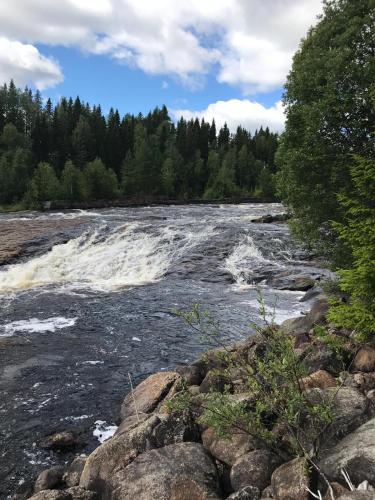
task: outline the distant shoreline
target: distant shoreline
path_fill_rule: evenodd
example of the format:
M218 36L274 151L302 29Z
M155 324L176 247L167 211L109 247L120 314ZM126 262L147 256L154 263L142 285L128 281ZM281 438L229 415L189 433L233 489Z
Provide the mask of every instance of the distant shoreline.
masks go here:
M136 207L154 206L191 205L227 204L258 203L277 203L278 200L267 198L254 197L240 198L232 198L205 200L201 199L182 200L180 199L167 199L151 197L143 197L145 198L110 200L100 200L80 202L71 202L63 200L44 202L41 208L44 211L49 211L69 209L88 209L111 208Z

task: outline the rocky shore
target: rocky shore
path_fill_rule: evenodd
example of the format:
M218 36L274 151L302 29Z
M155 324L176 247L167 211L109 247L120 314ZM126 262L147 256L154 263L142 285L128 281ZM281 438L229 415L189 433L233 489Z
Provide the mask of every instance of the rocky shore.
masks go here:
M46 470L39 475L34 486L23 484L13 496L14 500L30 498L34 500L120 499L127 500L216 500L221 499L244 500L307 500L312 497L310 491L321 491L321 498L347 500L375 499L375 346L364 345L353 351L344 368L334 349L330 349L315 333L315 325L325 325L333 335L344 341L349 352L353 346L350 332L333 330L326 322L327 299L320 293L308 315L285 321L282 326L293 339L294 349L306 368L308 376L300 382L305 391L317 391L322 395L334 395L333 403L334 419L324 432L322 450L319 456L320 478L308 465L305 458L275 452L246 432L236 431L224 439L213 428L198 424L192 411L171 411L168 401L173 401L183 385L199 406L202 396L213 391L224 391L224 385L228 388L228 380L224 382L219 372L224 368L218 350L211 350L193 364L178 367L172 372L155 373L142 382L125 397L121 409L121 422L114 436L107 440L87 457L78 455L70 465ZM74 436L64 432L51 436L40 445L56 451L74 447ZM259 338L253 336L228 348L244 358L252 357L259 346ZM233 373L230 392L235 399L245 401L252 399L249 392L244 392L245 381L239 373ZM330 492L321 477L327 478L332 488ZM344 480L343 471L347 474L351 481Z

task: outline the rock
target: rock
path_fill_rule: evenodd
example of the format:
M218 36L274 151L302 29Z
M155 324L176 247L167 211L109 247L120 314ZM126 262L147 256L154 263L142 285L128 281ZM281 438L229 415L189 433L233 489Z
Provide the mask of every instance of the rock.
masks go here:
M29 500L72 500L72 495L66 491L54 490L43 490L33 495Z
M333 491L335 499L346 493L350 491L339 483L335 482L331 482L330 485ZM323 498L323 500L332 500L332 497L330 492L327 488L327 490Z
M339 375L344 382L345 386L357 388L361 393L367 393L375 388L375 372L367 373L358 373L350 374L345 372Z
M144 422L150 418L150 414L144 413L137 413L139 414L132 415L123 420L117 429L115 433L115 436L122 434L131 430L138 426L139 424Z
M215 500L219 500L220 493L216 468L208 454L200 444L194 443L180 443L149 451L140 455L127 467L118 471L115 475L116 486L112 498L124 500Z
M177 372L160 372L152 375L139 384L134 390L133 392L128 393L123 402L121 408L121 417L123 419L136 414L136 410L134 406L134 399L138 412L143 413L151 413L168 393L175 381L181 377Z
M375 496L374 492L368 491L353 491L344 494L339 497L338 500L375 500Z
M273 472L271 482L273 490L277 499L282 500L309 500L309 494L306 489L306 488L310 486L310 481L305 460L301 458L297 458L282 465Z
M261 491L266 488L266 486L270 484L272 474L277 467L282 463L279 457L270 451L266 450L255 450L240 457L234 464L230 472L231 483L234 490L239 490L247 485L254 486Z
M64 474L63 479L67 487L74 487L79 485L80 478L86 462L86 458L78 457L73 460L73 461L68 468L67 472Z
M256 440L251 436L246 433L239 431L232 434L229 439L222 438L217 436L213 428L207 428L202 434L202 438L203 446L217 459L231 466L243 455L260 447Z
M152 414L149 419L132 428L129 430L113 437L94 450L87 459L81 476L79 485L84 488L95 491L104 497L111 494L114 487L113 481L116 471L123 469L131 463L139 454L144 452L154 446L152 435L152 431L161 420Z
M49 436L43 439L40 443L40 447L45 449L64 450L62 449L72 448L78 445L79 443L71 431L65 431L63 432L59 432Z
M288 273L280 273L275 277L266 280L266 284L272 287L280 290L301 291L306 291L310 289L314 286L315 282L312 278L305 276L300 276L292 275Z
M352 368L354 371L369 372L375 372L375 349L373 346L367 345L360 348L355 357L353 361Z
M38 477L35 484L34 489L35 493L45 490L51 490L61 485L64 471L63 467L55 467L48 469L41 472Z
M199 429L198 425L194 422L193 418L189 412L185 412L183 415L175 414L171 414L162 420L153 430L153 436L155 439L155 443L157 447L161 447L177 443L186 442L199 442L201 441Z
M308 290L300 300L300 302L306 302L314 298L315 298L323 293L323 289L318 285L316 283L313 287Z
M321 437L321 445L323 449L333 446L342 438L357 428L366 420L367 416L368 402L365 397L356 390L348 387L342 387L338 390L337 388L317 389L310 389L308 393L310 402L320 403L323 401L332 402L332 409L334 418L332 422ZM313 443L308 441L312 436L316 434L316 429L312 428L312 432L309 431L310 424L307 422L304 428L304 435L301 439L305 446L309 449Z
M97 494L93 491L89 491L78 486L74 486L76 487L71 487L65 490L65 492L71 495L71 499L74 500L97 500L98 498Z
M231 384L228 378L216 372L217 371L210 370L205 377L200 386L200 392L203 393L220 392L224 392L225 386Z
M200 385L205 375L203 372L202 368L196 365L182 365L177 367L175 371L185 380L187 385L190 386Z
M343 480L341 470L346 469L353 483L358 484L367 479L370 484L375 484L375 417L373 419L367 422L340 441L332 448L326 451L321 460L319 465L327 476L332 480L339 481Z
M252 223L269 223L280 222L284 222L290 219L291 217L289 214L285 213L281 214L272 215L270 214L264 215L258 218L252 219L251 220Z
M274 497L274 493L273 489L271 485L269 485L262 491L261 498L262 500L265 499L272 498Z
M332 374L337 375L342 371L343 367L343 363L341 359L332 351L328 347L323 344L319 344L312 345L312 347L309 351L305 351L303 355L303 364L309 374L311 374L319 370L324 370Z
M17 485L15 492L11 498L13 500L26 500L33 496L34 490L34 484L30 481L26 481L22 483Z
M337 383L334 377L325 370L319 370L306 377L301 380L301 385L304 390L312 388L317 388L324 389L337 386Z
M228 497L227 496L227 500L259 500L261 496L260 497L260 493L259 489L253 486L246 486L240 490L233 493Z
M326 316L328 309L328 303L326 297L321 297L314 303L310 311L304 316L299 317L285 320L281 325L281 326L286 333L294 333L296 334L309 332L313 326L318 325L324 324L326 321Z

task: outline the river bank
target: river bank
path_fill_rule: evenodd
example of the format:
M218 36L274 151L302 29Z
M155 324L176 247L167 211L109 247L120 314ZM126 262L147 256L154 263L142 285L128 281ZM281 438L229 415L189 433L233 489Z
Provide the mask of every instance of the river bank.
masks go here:
M251 393L246 388L246 377L237 371L229 377L222 349L210 351L194 363L151 375L126 396L121 407L121 423L109 433L115 437L102 436L106 441L87 457L78 456L69 466L46 470L39 475L34 487L33 500L117 499L162 500L202 500L206 499L259 500L309 500L311 491L322 490L325 499L373 499L375 479L375 417L375 349L370 346L361 347L346 363L315 335L314 326L328 326L326 322L327 300L318 290L318 296L310 312L304 317L287 320L282 326L293 339L294 349L306 368L308 375L300 383L309 394L331 397L334 393L333 405L335 418L322 435L323 445L318 457L321 476L307 466L304 458L291 455L282 429L274 428L280 452L258 440L250 433L235 429L228 437L222 437L212 428L197 421L206 397L211 392L230 392L233 401L240 401L251 409L252 401ZM246 340L226 347L227 353L248 360L261 346L260 339L253 335ZM60 433L50 437L47 445L56 452L75 445L74 436L68 433ZM167 405L177 398L183 387L192 396L193 406L181 413ZM331 329L331 333L345 340L347 350L354 349L349 333ZM13 498L20 500L32 494L33 488L31 484L23 486ZM342 470L346 471L356 488L361 484L358 493L350 491L349 483L343 477ZM324 493L327 488L323 476L331 483L332 491Z
M275 312L277 323L311 309L311 300L300 301L313 281L329 277L330 273L306 251L296 246L290 237L286 224L278 222L252 222L269 216L278 218L284 208L277 204L216 205L204 205L132 208L2 215L0 219L18 234L18 224L24 225L24 233L34 244L25 243L26 254L20 253L11 263L0 267L0 394L1 429L0 436L0 494L5 498L45 468L65 464L73 459L77 451L68 449L58 453L40 447L39 443L52 433L70 431L79 438L79 453L89 454L98 446L95 422L102 421L105 428L119 424L119 410L124 393L129 389L129 372L135 385L157 371L173 371L177 365L191 363L209 346L199 341L172 311L176 308L186 310L198 301L211 312L227 333L228 342L239 342L249 335L249 322L259 322L257 286L261 288L267 307ZM42 228L45 223L47 237L39 238L26 226Z

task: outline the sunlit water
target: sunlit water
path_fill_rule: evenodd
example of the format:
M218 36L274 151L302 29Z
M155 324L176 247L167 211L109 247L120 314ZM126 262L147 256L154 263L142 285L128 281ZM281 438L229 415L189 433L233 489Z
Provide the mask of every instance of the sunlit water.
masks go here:
M119 404L128 387L128 372L137 382L153 371L172 369L177 364L194 360L205 347L172 311L176 309L188 309L198 301L219 320L228 340L239 340L250 334L249 324L259 320L256 285L260 287L266 303L278 322L305 311L310 305L299 301L304 293L275 290L265 285L265 279L289 271L308 270L319 275L319 270L307 267L306 254L291 241L285 224L253 224L250 219L269 213L274 214L284 211L278 204L258 205L225 205L131 208L1 217L6 219L30 217L44 219L90 217L90 228L82 234L78 228L76 237L45 254L0 270L0 337L14 342L11 346L0 350L0 416L2 424L0 431L0 489L12 486L57 460L33 445L45 434L71 428L81 432L85 443L81 451L89 451L97 441L92 436L96 420L116 424Z

